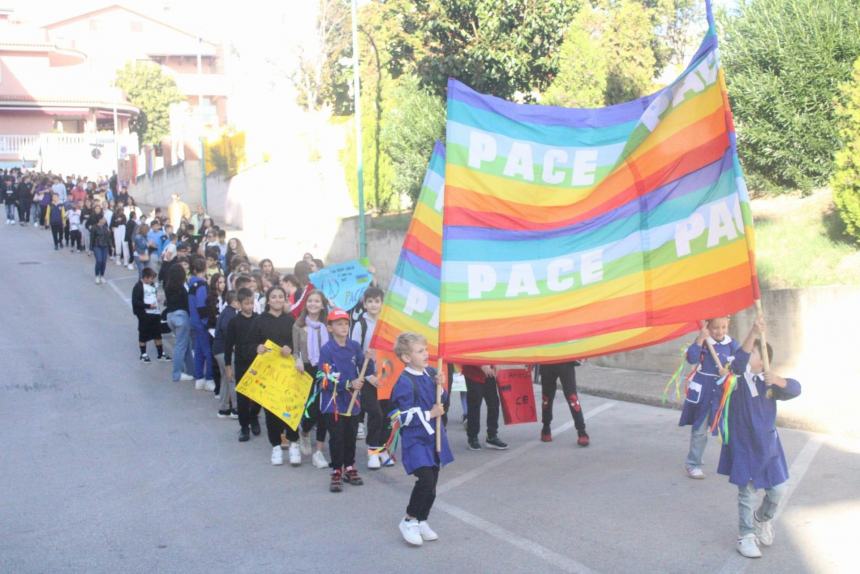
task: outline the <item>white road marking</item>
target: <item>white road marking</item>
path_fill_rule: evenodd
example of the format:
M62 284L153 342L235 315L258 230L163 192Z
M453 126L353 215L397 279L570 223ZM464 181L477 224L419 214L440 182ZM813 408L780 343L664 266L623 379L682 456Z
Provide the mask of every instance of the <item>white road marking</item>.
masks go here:
M446 481L437 488L437 494L440 495L448 492L474 479L492 469L519 457L526 451L531 449L541 444L540 440L536 439L528 442L499 456L488 462L450 480ZM587 420L611 408L618 403L614 401L607 401L592 409L585 413L584 418ZM553 429L553 435L557 436L566 432L574 427L573 421L569 421L559 427Z
M114 291L126 304L130 306L131 302L130 298L126 297L115 284L113 279L111 280L107 280L107 283ZM123 277L119 279L124 279Z
M796 488L803 478L822 445L822 437L818 435L812 435L792 463L789 470L789 478L786 491L773 518L774 523L778 520L788 504ZM739 574L745 571L752 560L744 557L734 551L730 556L719 571L719 574Z
M595 572L578 561L553 551L531 540L518 535L502 527L481 518L463 509L437 499L434 503L434 509L443 512L480 531L529 553L555 566L564 572L579 573L590 573ZM543 571L539 567L535 571Z

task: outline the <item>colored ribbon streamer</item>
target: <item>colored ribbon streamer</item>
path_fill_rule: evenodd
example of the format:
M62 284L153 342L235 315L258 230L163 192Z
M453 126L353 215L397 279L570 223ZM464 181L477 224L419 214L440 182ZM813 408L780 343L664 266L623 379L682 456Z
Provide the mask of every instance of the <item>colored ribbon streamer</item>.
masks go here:
M680 402L682 396L681 381L684 381L684 394L686 391L686 386L695 374L698 365L694 365L687 375L682 378L683 373L686 365L686 348L682 346L680 361L679 365L670 379L665 386L662 395L662 405L667 402L670 390L674 384L675 401Z

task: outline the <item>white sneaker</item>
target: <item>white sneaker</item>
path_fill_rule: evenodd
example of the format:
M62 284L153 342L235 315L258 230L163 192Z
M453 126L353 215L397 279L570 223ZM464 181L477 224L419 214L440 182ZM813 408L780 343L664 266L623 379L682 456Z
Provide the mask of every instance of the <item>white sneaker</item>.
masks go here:
M204 390L209 391L214 391L216 387L214 380L208 379L209 380L205 380L204 386Z
M118 260L116 260L115 263L117 266L121 266L123 265L122 261Z
M201 379L196 379L195 386L195 390L204 390L206 382L205 379L199 378Z
M704 472L700 468L696 467L687 467L686 470L688 477L692 479L696 479L700 480L705 478Z
M127 269L132 270L135 268L134 264L128 264L127 267Z
M283 463L282 449L278 446L272 447L271 460L271 465L282 465Z
M195 380L194 377L183 372L180 376L179 380L182 381L191 381Z
M366 437L366 427L365 423L359 423L357 431L356 438L358 440L364 440Z
M392 467L396 464L394 460L387 451L383 451L380 455L381 462L383 467Z
M311 442L310 433L305 433L301 432L300 435L300 451L303 456L310 456L312 453L312 446Z
M759 521L754 513L754 521L755 533L758 543L766 547L770 547L774 541L774 532L772 522L772 520L764 521Z
M381 468L381 462L379 454L369 454L368 456L367 465L368 469L372 470L376 470Z
M322 451L318 450L312 455L312 463L315 468L321 469L325 469L329 468L329 464Z
M426 521L418 521L419 528L419 532L421 536L424 541L434 541L439 539L438 534L434 531L432 529Z
M755 533L750 533L738 538L736 546L738 552L743 556L749 558L759 558L762 556L761 552L756 543L756 537Z
M418 546L423 545L423 539L419 530L419 524L417 520L406 520L404 517L399 524L400 531L405 541L411 545Z
M292 466L300 466L302 462L301 454L299 444L292 442L289 447L289 461Z
M97 284L97 285L101 283L100 277L98 276L96 276L95 279L95 284Z

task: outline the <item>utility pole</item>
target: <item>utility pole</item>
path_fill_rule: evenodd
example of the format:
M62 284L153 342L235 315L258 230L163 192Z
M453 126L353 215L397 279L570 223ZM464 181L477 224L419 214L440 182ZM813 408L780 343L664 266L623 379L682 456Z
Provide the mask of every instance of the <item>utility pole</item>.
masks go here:
M364 260L367 256L367 247L365 217L364 187L363 176L362 149L363 145L361 125L359 56L358 35L358 19L357 0L352 0L352 33L353 55L353 83L355 118L357 171L357 182L359 213L359 258Z

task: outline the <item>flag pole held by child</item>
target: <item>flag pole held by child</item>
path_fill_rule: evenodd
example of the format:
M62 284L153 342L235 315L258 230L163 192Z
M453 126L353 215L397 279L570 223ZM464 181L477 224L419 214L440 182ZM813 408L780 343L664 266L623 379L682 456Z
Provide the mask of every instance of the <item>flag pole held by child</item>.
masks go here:
M705 339L705 343L715 363L719 370L723 370L723 366L714 348L709 339Z
M354 390L352 393L351 399L347 410L344 416L352 416L352 410L357 400L358 390ZM363 379L370 359L369 356L366 355L360 372L357 380Z
M436 418L436 450L437 454L441 453L441 427L442 417L440 416ZM440 407L442 404L442 385L438 383L437 379L436 391L436 404ZM437 363L437 378L442 377L443 360L440 356Z

